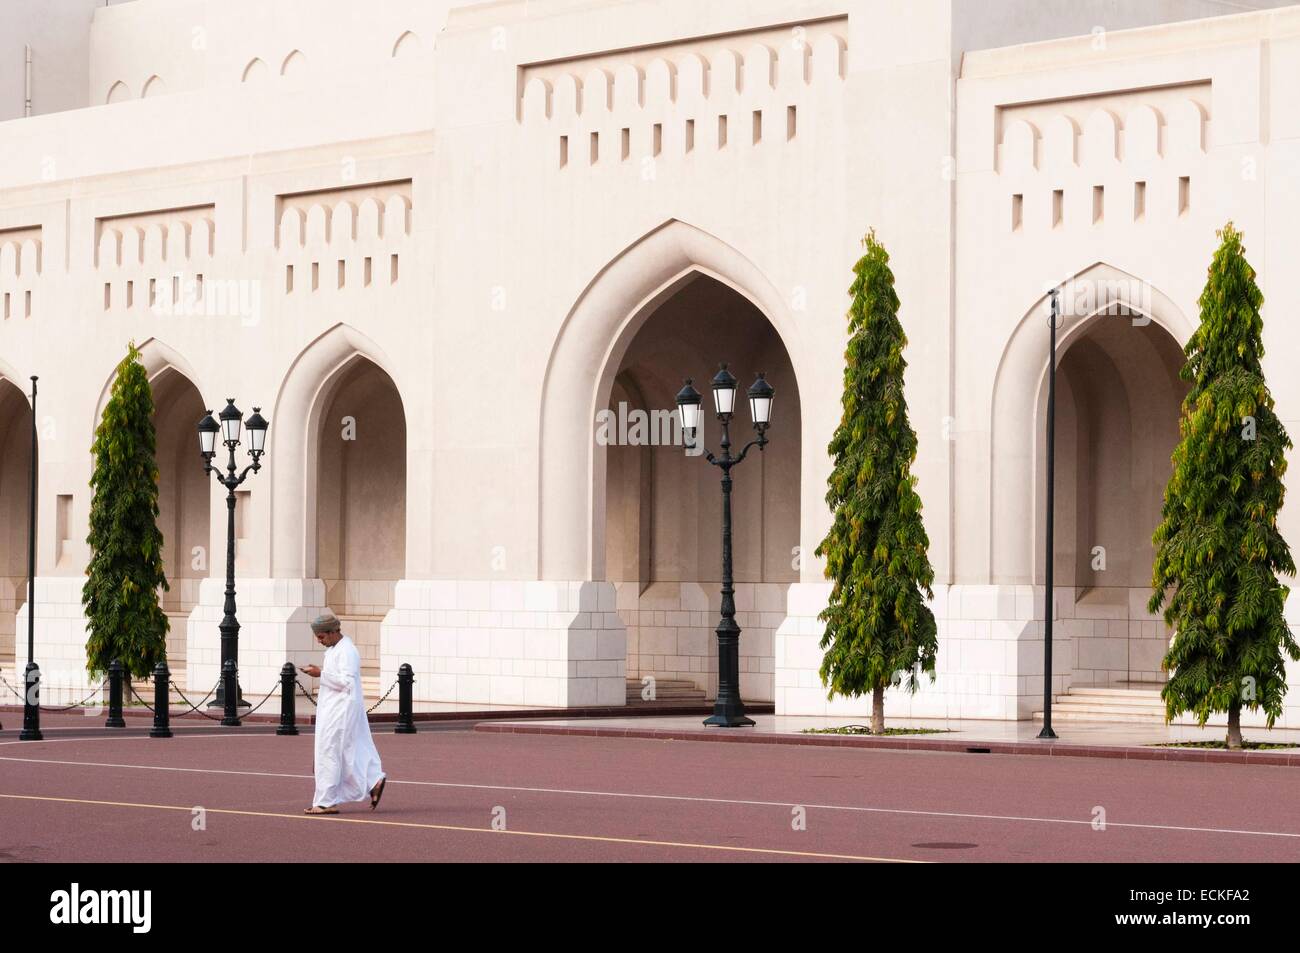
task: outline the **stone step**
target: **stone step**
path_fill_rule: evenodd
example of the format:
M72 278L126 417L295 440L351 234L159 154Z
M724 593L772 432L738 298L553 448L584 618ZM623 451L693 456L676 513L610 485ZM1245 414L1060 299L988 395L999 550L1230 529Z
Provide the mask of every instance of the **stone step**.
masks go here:
M653 700L657 702L672 701L681 701L702 702L706 701L706 693L690 680L656 678L654 684L655 696ZM642 693L645 688L639 678L628 678L626 685L626 701L630 703L644 703Z
M1159 697L1163 685L1159 683L1122 683L1117 685L1107 686L1072 686L1067 693L1070 696L1118 697L1117 698Z
M1105 685L1073 685L1065 695L1053 699L1053 721L1149 724L1163 724L1165 719L1165 706L1160 696L1161 684L1148 682L1127 682ZM1041 721L1044 715L1040 710L1032 713L1033 720Z
M1119 714L1132 713L1139 714L1164 712L1164 704L1157 703L1137 705L1133 704L1108 704L1097 702L1077 702L1069 697L1053 703L1053 712L1063 711L1074 712L1092 712L1108 714Z
M705 699L705 692L700 689L676 689L674 690L661 690L656 692L653 700L659 701L678 700ZM633 692L629 691L626 696L627 700L639 702L645 700L640 691Z
M1132 710L1119 713L1106 713L1089 710L1076 711L1072 710L1060 710L1053 705L1053 722L1092 722L1130 724L1164 724L1164 710L1153 712ZM1043 721L1043 712L1035 711L1032 716L1034 721Z
M686 679L675 679L655 677L655 685L658 687L694 687L696 682ZM642 682L641 678L633 678L629 677L626 680L629 689L633 686L642 687Z
M1071 693L1054 699L1053 705L1078 706L1082 705L1136 708L1163 708L1163 702L1158 694L1135 696L1094 695L1077 695Z

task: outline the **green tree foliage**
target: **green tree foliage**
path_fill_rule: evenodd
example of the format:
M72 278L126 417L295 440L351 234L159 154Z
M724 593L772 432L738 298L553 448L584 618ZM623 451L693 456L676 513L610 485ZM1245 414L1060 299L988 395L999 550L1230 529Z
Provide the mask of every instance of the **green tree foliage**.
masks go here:
M864 241L866 252L856 265L848 317L850 338L846 352L842 419L828 447L835 462L826 499L834 514L833 525L815 552L826 559L826 576L834 582L828 606L819 617L827 626L820 644L826 654L819 673L831 696L873 694L873 732L884 729L884 689L894 681L915 692L920 670L933 675L937 649L936 621L923 596L932 598L933 570L928 559L928 539L921 517L921 503L911 469L917 450L917 438L909 423L904 393L906 336L896 314L899 306L887 252L871 231Z
M158 477L152 391L137 348L131 343L126 358L118 365L110 396L91 448L95 463L90 484L93 490L88 541L91 556L82 598L90 636L87 643L87 670L94 676L102 675L117 657L132 677L150 676L156 663L165 658L168 620L159 603L159 589L167 590L162 554L163 538L158 526Z
M1171 674L1162 691L1168 720L1191 711L1203 725L1212 712L1228 712L1228 747L1240 747L1240 709L1264 709L1269 726L1281 712L1286 686L1283 654L1300 661L1300 651L1284 619L1283 608L1289 589L1278 581L1278 572L1293 576L1296 568L1276 521L1284 497L1285 451L1293 446L1277 416L1262 371L1262 295L1243 250L1241 235L1230 223L1218 233L1222 241L1213 258L1200 301L1200 325L1185 348L1187 360L1180 375L1192 385L1182 407L1179 442L1173 454L1173 474L1166 487L1161 522L1152 537L1156 547L1150 611L1161 611L1176 635L1162 665Z

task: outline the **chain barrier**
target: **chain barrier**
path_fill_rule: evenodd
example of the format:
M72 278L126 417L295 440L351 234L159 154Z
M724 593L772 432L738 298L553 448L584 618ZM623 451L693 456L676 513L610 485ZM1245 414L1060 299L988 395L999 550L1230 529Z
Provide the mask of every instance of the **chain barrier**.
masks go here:
M278 682L263 698L258 704L247 711L238 715L242 718L254 714L269 698L279 690L280 686Z
M221 683L219 679L218 682L198 704L192 703L180 688L173 683L169 684L169 690L175 692L189 707L183 712L169 714L171 718L183 717L196 712L209 720L218 721L223 720L204 711L200 707L215 694ZM103 686L94 689L80 702L64 707L54 707L40 706L40 710L49 713L59 713L82 707L94 696L103 692ZM241 718L254 714L280 689L277 683L257 704L247 711L239 714ZM366 710L368 714L373 712L391 696L392 692L399 684L400 679L395 679L383 696ZM155 709L139 695L133 682L128 682L129 691L136 701L151 713L156 714ZM314 707L318 705L316 697L296 678L295 683L303 696L309 700ZM20 701L25 702L24 696L10 685L1 674L0 681Z
M239 712L238 716L242 718L255 713L279 689L278 685L270 690L257 705L246 712ZM197 712L210 720L219 721L223 719L208 714L195 706L191 706L190 710L179 714L170 715L169 717L184 717L192 712ZM146 702L135 690L134 684L130 688L137 701L152 713L156 710ZM209 697L216 689L209 693Z
M130 692L136 699L143 706L152 714L156 714L155 709L146 702L139 695L136 691L133 683L129 687Z
M3 675L0 675L0 680L19 700L25 704L26 702L25 696L12 687L4 678Z
M169 683L169 688L177 693L190 708L175 717L183 717L193 711L197 711L213 720L221 720L207 715L199 709L210 698L214 695L220 685L220 678L217 683L201 701L196 705L190 702L181 689L173 683Z
M372 712L387 700L394 688L398 687L399 680L395 679L391 686L379 700L367 710L367 714Z
M87 696L80 701L71 705L62 707L39 706L40 711L48 713L60 713L84 707L89 700L103 691L102 686L93 689ZM26 704L25 696L10 685L4 677L0 674L0 680L20 702Z

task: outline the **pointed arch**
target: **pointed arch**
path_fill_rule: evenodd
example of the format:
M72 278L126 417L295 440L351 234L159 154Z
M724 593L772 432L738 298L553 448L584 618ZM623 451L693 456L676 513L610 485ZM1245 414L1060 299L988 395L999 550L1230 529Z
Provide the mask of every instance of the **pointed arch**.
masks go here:
M164 80L155 73L147 79L142 89L141 97L146 98L163 94L166 92Z
M16 612L26 601L26 572L31 456L29 395L20 383L23 379L4 361L0 359L0 653L12 655L15 651Z
M364 359L379 367L393 382L405 408L405 389L388 355L369 337L347 324L338 323L308 344L294 359L284 375L274 405L267 457L271 464L273 520L271 563L273 576L280 578L314 578L316 479L321 418L337 388L355 362Z
M1043 440L1040 407L1044 409L1050 340L1049 297L1046 291L1028 308L1008 340L995 371L991 410L989 451L990 581L996 584L1026 584L1033 579L1037 529L1042 516L1035 504L1035 465ZM1064 279L1057 287L1063 288L1056 354L1057 365L1070 346L1119 305L1159 325L1181 346L1185 346L1195 328L1180 308L1156 286L1105 262L1098 262Z
M299 75L305 67L306 63L306 56L299 50L295 49L286 56L282 64L280 71L281 76L292 76Z
M31 378L22 376L10 363L0 356L0 381L6 381L18 388L20 392L24 392L24 382L29 382Z
M242 73L241 78L241 82L246 83L263 82L269 74L269 68L263 60L255 57L247 64Z
M124 82L120 81L116 81L111 86L105 98L105 104L112 104L122 102L130 98L130 90Z
M191 382L201 395L207 396L198 376L189 362L176 350L156 337L151 337L138 345L141 362L151 383L158 379L167 369L172 369ZM99 395L90 429L92 436L98 427L109 399L117 366L125 354L114 357Z
M603 559L598 516L604 495L603 476L593 436L595 413L606 405L614 377L633 338L656 308L698 275L703 274L738 292L770 321L784 345L799 380L804 380L801 338L783 296L752 261L731 245L696 226L671 218L631 243L600 270L579 295L563 322L549 357L543 385L539 425L538 570L541 579L593 579L593 567Z
M391 52L391 57L395 59L404 59L412 57L418 53L421 43L419 36L411 31L405 31L396 39Z
M219 505L220 495L213 492L212 481L203 468L195 427L207 408L203 395L192 376L177 365L184 362L152 358L153 371L146 365L153 397L159 510L156 522L163 535L162 555L170 589L162 595L162 603L173 624L168 639L168 657L183 661L186 651L185 618L198 601L200 582L222 564L211 556L224 550L215 546L211 533L214 522L224 530L224 521L213 519L213 505Z

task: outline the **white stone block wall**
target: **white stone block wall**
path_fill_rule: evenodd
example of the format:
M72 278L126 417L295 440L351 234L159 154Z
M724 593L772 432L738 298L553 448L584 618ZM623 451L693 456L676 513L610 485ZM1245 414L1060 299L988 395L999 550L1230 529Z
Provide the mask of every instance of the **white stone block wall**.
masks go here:
M1075 685L1119 686L1123 683L1163 683L1165 676L1160 666L1172 635L1159 615L1147 612L1147 602L1152 591L1148 588L1107 587L1087 590L1076 600L1074 589L1058 587L1062 597L1058 600L1058 611L1072 616L1071 632L1077 641L1077 661L1073 681Z
M359 651L363 672L374 672L379 668L381 623L394 604L394 592L397 580L337 580L325 579L327 602L343 623L343 630L355 643Z
M15 618L18 607L26 601L27 579L19 577L0 576L0 658L15 654L15 641L16 623ZM26 631L24 627L23 634L24 652Z
M321 663L324 651L316 642L310 628L311 619L330 610L325 602L325 587L320 579L236 578L237 617L240 624L238 661L240 684L245 699L255 704L278 683L282 666L287 661L297 665ZM220 623L223 617L225 580L212 578L202 581L199 604L192 610L187 623L186 691L195 703L214 687L220 675ZM300 675L304 684L311 688L312 680Z
M627 677L632 678L682 679L692 682L710 698L717 697L717 648L715 630L720 617L721 597L719 584L657 582L638 594L639 582L616 582L618 614L626 625L628 636ZM740 693L745 701L773 701L775 697L775 670L774 649L776 629L785 617L786 583L739 583L735 585L736 620L742 631L740 642Z
M41 705L72 704L83 699L99 682L90 680L86 671L86 644L88 636L81 598L85 578L81 576L57 577L37 577L35 581L37 609L34 631L35 660L41 671ZM28 608L24 594L15 617L15 628L17 633L14 670L17 677L22 678L28 659L27 646ZM15 688L22 692L22 685L15 684Z
M605 582L450 580L402 580L395 588L395 604L381 626L380 685L389 685L403 662L411 664L415 673L414 697L417 701L548 707L619 705L625 704L627 633L616 609L615 586Z
M1027 586L936 586L933 607L938 625L939 650L933 684L924 676L915 695L899 688L886 691L886 714L891 717L933 718L1028 719L1042 700L1044 640L1042 622L1034 618L1043 590ZM790 586L788 614L776 634L776 701L778 714L840 716L866 718L871 714L871 697L829 700L818 673L824 654L819 644L826 626L816 618L830 597L830 583L801 583ZM1074 664L1074 644L1069 626L1056 625L1053 640L1053 693L1060 694L1068 688Z

